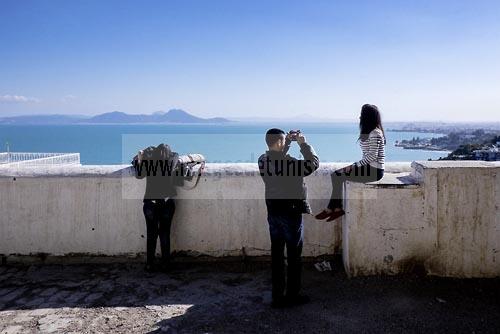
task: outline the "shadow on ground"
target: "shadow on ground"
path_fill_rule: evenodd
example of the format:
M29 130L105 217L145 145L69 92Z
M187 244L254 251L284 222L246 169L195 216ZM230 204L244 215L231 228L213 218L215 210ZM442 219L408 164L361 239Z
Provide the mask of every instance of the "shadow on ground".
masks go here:
M233 265L227 264L185 264L169 273L145 274L141 265L133 264L96 265L38 265L19 267L0 267L0 333L11 333L23 331L61 332L178 333L253 333L276 332L290 333L317 332L466 332L497 332L500 327L500 279L472 279L466 280L411 276L395 277L371 277L348 279L342 271L316 272L310 263L304 266L304 292L311 296L311 303L304 306L281 310L270 309L270 277L268 264Z

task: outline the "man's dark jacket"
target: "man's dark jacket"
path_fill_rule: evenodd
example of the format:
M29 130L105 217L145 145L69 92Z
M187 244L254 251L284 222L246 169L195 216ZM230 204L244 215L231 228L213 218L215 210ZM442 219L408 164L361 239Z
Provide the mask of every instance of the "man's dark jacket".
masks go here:
M272 151L268 151L259 157L258 163L261 176L265 184L265 195L267 208L269 213L311 213L310 207L307 201L307 190L303 179L319 168L319 159L314 150L309 144L305 143L300 145L300 150L304 158L304 161L294 158L287 154L290 144L288 139L282 152Z
M171 198L177 195L177 186L182 186L184 181L182 174L182 165L178 163L178 154L176 153L166 160L144 160L139 163L137 156L134 157L132 162L135 172L135 177L138 179L142 179L146 177L146 189L144 197L144 200L159 199Z

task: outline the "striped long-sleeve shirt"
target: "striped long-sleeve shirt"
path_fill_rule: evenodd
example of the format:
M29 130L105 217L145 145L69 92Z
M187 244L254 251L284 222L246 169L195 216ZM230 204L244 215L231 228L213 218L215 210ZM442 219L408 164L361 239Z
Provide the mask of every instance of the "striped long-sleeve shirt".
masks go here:
M363 158L359 161L355 163L358 166L370 165L370 166L381 169L384 169L385 157L385 140L384 135L381 129L377 128L370 132L368 138L365 140L360 140L360 146L362 150L363 154Z

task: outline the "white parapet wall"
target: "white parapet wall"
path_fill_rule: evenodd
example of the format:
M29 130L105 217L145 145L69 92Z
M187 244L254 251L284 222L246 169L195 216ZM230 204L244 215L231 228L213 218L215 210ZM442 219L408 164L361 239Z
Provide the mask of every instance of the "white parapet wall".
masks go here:
M424 263L428 273L442 276L465 277L487 277L500 276L500 162L455 162L451 163L437 162L413 163L415 175L424 186L424 218L427 224L435 229L435 235L432 256Z
M316 256L342 253L348 275L396 274L417 269L433 275L461 277L485 277L500 276L500 248L499 179L500 163L470 162L413 162L413 168L407 163L387 163L385 176L381 181L370 184L347 183L345 194L346 216L341 220L330 223L319 221L308 215L304 215L305 233L304 256ZM146 233L141 199L146 181L134 179L130 166L54 166L13 168L0 168L0 254L9 257L37 255L70 256L135 256L145 254ZM172 229L173 250L191 255L228 256L257 256L270 254L270 246L263 186L256 164L207 164L206 172L195 191L180 191ZM331 189L329 173L345 164L323 163L319 171L306 179L310 201L314 212L319 212L326 204Z
M7 256L45 254L59 256L67 255L82 256L133 256L144 253L146 229L142 208L142 198L146 181L134 179L130 165L110 166L45 166L17 168L0 168L0 254ZM200 254L214 256L269 255L270 245L264 196L264 187L256 164L207 164L206 171L197 188L191 191L180 191L172 228L172 249L194 255ZM338 253L341 245L341 227L339 223L328 223L317 221L309 215L305 215L305 233L304 256L313 256ZM335 168L341 168L346 164L324 164L318 172L307 178L312 207L317 212L326 205L330 189L329 172ZM411 171L410 163L394 163L388 167L395 171Z
M415 270L439 276L462 277L496 277L500 275L500 163L463 161L454 162L414 162L411 176L393 174L376 183L363 185L352 183L346 185L346 204L347 214L343 221L343 234L342 243L344 263L347 273L352 276L382 274L395 274Z

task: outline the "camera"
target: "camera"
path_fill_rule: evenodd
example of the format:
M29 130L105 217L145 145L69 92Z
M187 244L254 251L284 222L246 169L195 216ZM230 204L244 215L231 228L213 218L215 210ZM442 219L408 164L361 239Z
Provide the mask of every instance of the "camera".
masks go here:
M297 136L301 133L301 130L290 130L288 134L290 138L292 141L296 141L297 140Z

